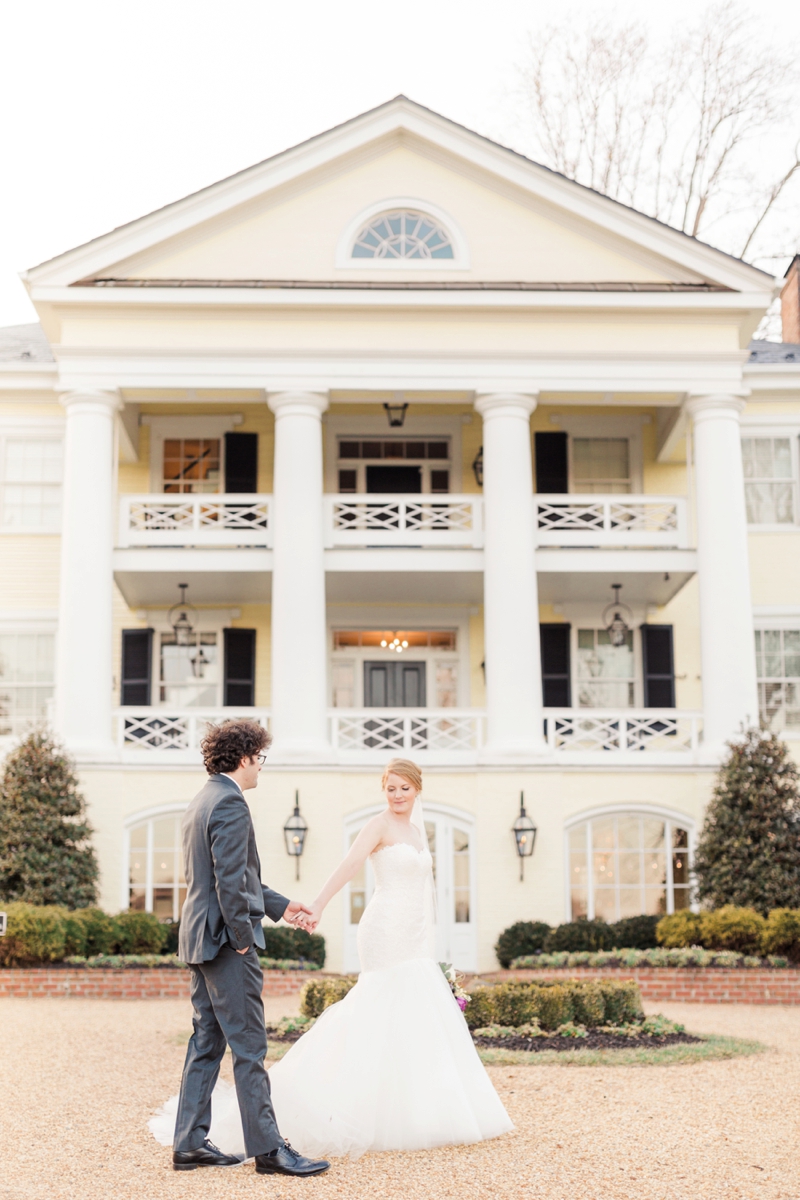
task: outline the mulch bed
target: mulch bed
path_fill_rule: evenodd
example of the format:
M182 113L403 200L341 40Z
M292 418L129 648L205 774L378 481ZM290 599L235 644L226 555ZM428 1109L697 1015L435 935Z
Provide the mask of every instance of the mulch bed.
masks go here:
M522 1036L501 1038L473 1037L475 1045L484 1048L530 1051L544 1051L548 1050L565 1051L589 1049L653 1048L678 1044L698 1044L702 1039L687 1033L678 1033L655 1036L624 1036L600 1032L589 1031L586 1037L547 1037L531 1038ZM297 1041L304 1033L300 1030L284 1033L279 1036L274 1028L267 1027L266 1033L271 1040L289 1044Z
M493 1048L528 1051L570 1051L579 1050L641 1048L649 1049L668 1045L700 1043L702 1039L687 1033L676 1033L657 1036L625 1036L593 1031L589 1031L585 1038L556 1036L533 1038L521 1036L500 1038L480 1037L473 1038L476 1045L483 1048Z

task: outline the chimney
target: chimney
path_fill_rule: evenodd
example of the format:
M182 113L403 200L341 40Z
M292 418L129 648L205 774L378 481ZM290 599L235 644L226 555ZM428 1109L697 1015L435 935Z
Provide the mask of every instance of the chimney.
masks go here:
M782 339L783 343L800 344L800 253L793 258L785 276L785 283L781 292L781 309Z

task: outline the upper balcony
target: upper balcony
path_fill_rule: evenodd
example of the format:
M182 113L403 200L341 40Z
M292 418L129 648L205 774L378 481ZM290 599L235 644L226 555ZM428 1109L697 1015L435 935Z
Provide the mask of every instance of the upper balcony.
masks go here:
M483 545L483 497L479 495L369 495L335 495L324 496L324 542L329 549L348 548L482 549ZM264 494L125 495L120 498L118 548L199 547L270 548L272 544L272 497ZM689 544L686 500L681 497L649 495L539 495L533 497L538 545L544 547L630 549L687 549Z

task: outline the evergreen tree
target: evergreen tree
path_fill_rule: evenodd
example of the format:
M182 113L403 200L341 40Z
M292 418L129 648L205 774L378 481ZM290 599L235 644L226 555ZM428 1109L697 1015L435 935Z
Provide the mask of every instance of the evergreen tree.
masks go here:
M720 768L695 857L696 890L698 898L713 908L729 905L753 908L764 914L775 908L800 908L800 795L798 791L798 769L789 757L785 743L773 732L751 729L730 743L730 753Z
M0 787L0 897L7 901L19 900L38 905L63 905L71 910L96 903L98 868L94 850L88 840L93 832L85 817L85 806L71 762L46 731L39 730L30 734L7 758Z

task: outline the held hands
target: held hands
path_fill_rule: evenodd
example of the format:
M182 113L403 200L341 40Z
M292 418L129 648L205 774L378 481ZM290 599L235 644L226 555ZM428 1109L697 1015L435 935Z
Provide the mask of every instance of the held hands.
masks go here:
M319 914L315 914L313 910L298 901L290 901L283 915L283 919L288 923L305 930L310 933L314 931L319 921Z

